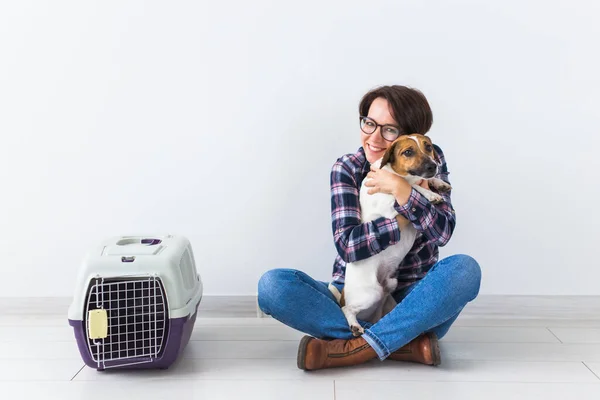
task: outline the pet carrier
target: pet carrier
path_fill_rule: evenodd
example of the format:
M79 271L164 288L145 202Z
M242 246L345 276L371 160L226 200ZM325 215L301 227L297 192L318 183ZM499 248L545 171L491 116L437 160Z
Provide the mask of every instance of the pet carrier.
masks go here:
M88 253L80 269L73 301L68 312L69 323L73 328L80 354L87 365L98 370L110 368L167 368L178 358L190 339L203 291L202 281L196 269L195 261L190 242L184 237L172 235L159 236L122 236L106 240Z

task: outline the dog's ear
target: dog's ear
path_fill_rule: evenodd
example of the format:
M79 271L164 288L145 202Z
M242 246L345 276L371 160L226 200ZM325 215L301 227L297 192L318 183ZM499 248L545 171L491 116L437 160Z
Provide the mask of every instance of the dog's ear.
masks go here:
M382 168L388 163L393 163L395 160L395 156L396 146L398 145L399 141L397 140L392 143L392 144L385 152L381 162L380 168Z

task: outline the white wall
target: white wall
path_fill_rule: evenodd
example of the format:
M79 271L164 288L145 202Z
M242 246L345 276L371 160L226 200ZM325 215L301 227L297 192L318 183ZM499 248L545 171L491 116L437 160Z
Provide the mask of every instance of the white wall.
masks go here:
M0 4L0 178L2 183L0 245L2 268L0 296L70 296L80 260L90 247L106 236L148 232L181 233L191 238L207 294L254 294L260 273L275 267L299 268L322 280L329 280L334 253L330 229L329 170L336 157L359 148L357 105L364 92L380 84L405 84L422 89L432 104L435 122L430 134L447 153L459 223L453 239L441 254L468 253L480 260L484 273L481 294L600 294L597 252L600 186L597 182L600 106L598 2L578 0L563 2L510 0L501 2L459 1L305 1L293 3L261 0L220 2L174 1L19 1Z

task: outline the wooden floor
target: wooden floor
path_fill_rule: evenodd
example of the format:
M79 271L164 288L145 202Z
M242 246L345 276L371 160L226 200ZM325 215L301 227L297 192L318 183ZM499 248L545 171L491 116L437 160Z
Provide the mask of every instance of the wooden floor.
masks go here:
M191 340L182 359L168 371L98 371L83 366L66 315L66 299L0 299L0 391L2 399L22 399L28 394L45 399L176 399L350 399L381 398L416 399L600 399L600 314L596 313L597 299L565 299L559 304L570 304L572 311L550 304L548 299L531 299L529 305L521 301L488 299L489 312L485 312L485 301L464 314L441 342L442 366L432 367L417 364L375 360L356 367L305 372L296 367L297 346L302 334L270 318L257 318L254 300L250 298L222 299L208 297L203 302ZM510 315L511 307L520 307L530 311ZM491 304L504 305L494 311Z

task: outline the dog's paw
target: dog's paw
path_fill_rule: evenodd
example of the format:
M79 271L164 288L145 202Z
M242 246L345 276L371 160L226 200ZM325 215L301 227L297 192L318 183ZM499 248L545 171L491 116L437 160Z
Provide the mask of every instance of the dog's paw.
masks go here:
M442 196L435 194L433 194L430 199L429 199L432 204L438 204L443 202L444 200Z
M396 277L395 276L387 279L385 282L384 290L388 293L391 293L395 291L398 285L398 281Z
M441 193L446 193L451 191L452 189L453 188L449 185L445 183L437 185L436 186L435 188Z
M364 329L359 325L353 325L350 327L352 332L355 337L359 337L360 336L364 333Z
M429 185L440 193L444 193L448 192L452 189L451 185L450 185L441 179L437 178L433 178L429 180Z

